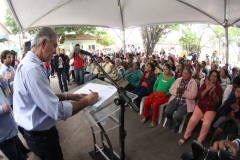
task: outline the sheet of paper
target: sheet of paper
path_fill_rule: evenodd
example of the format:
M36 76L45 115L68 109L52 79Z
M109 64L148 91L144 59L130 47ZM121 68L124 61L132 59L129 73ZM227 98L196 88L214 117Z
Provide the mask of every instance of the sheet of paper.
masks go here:
M98 84L93 83L90 83L86 84L86 85L75 92L74 93L74 94L78 94L83 93L87 94L91 93L90 90L94 92L98 92L99 96L98 102L93 105L94 107L98 107L109 98L114 94L117 90L114 86Z

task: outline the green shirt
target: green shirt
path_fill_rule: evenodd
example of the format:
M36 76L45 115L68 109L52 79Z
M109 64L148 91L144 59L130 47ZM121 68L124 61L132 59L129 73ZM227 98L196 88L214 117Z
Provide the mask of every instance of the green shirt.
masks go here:
M163 74L160 74L156 81L155 81L153 89L154 92L165 92L167 96L170 96L169 90L173 83L174 83L175 79L176 78L172 77L167 80L164 79Z

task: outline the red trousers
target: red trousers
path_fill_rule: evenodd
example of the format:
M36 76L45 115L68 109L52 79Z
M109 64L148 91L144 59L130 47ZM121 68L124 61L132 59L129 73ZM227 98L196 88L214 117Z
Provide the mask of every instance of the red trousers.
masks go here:
M163 99L156 100L152 103L151 102L151 98L152 100L151 96L148 96L144 101L144 106L143 115L144 117L148 117L149 115L149 109L152 104L152 122L153 121L158 121L158 116L160 104L161 105L165 103L169 101L167 100L170 98L166 97Z

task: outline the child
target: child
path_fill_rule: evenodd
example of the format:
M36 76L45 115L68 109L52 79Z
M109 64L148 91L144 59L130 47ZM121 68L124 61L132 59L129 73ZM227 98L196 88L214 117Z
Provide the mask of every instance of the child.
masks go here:
M240 126L239 124L240 116L239 106L240 102L240 86L237 86L237 87L234 94L230 94L230 95L222 107L223 107L223 116L218 119L221 120L222 120L222 122L215 130L211 139L210 144L209 142L209 147L211 147L218 136L225 131L227 131L226 130L228 126L227 134L228 132L228 139L231 141L235 139L237 134L240 134L240 130L239 132Z

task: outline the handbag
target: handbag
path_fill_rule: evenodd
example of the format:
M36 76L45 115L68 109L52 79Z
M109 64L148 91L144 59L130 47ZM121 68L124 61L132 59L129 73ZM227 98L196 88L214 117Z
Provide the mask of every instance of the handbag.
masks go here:
M121 78L116 82L119 87L121 87L125 88L129 83L129 81L124 79L125 78Z

